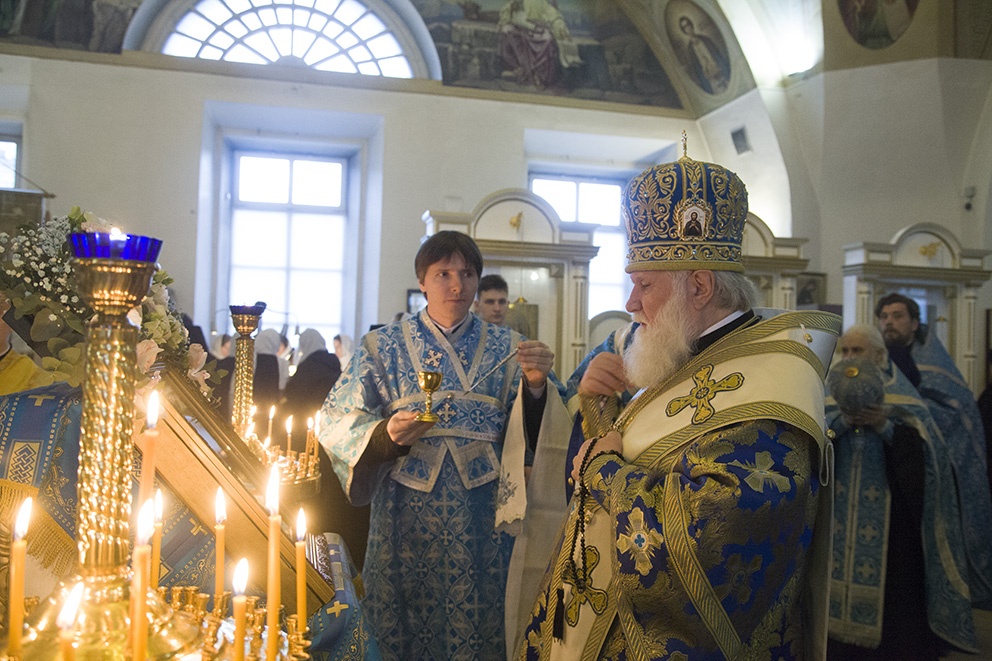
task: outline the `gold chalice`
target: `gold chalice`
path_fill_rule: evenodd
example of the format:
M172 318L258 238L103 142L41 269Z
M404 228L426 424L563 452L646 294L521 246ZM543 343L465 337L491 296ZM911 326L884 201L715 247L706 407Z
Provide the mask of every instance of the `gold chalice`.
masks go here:
M427 397L425 411L416 416L416 421L427 422L437 422L440 418L432 412L432 394L440 387L443 375L439 372L425 371L418 371L418 382L420 389L426 393Z

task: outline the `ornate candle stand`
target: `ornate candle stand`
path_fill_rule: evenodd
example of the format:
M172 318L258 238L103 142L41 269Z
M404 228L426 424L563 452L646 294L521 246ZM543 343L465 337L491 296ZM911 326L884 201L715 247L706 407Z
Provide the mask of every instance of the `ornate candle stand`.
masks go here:
M89 233L71 235L78 293L97 312L87 327L79 457L77 525L76 536L79 555L78 575L66 579L29 617L23 640L23 658L43 660L61 658L56 620L71 586L80 581L85 585L83 600L73 626L78 657L89 659L129 659L130 600L129 532L137 329L126 320L127 312L140 303L148 290L162 241L145 237ZM145 595L150 620L148 654L151 659L179 657L200 647L200 629L195 619L169 608L153 591Z
M263 302L255 305L247 306L231 305L230 309L233 323L238 335L235 341L234 399L232 413L232 424L239 437L244 438L251 420L251 410L253 400L254 339L250 336L258 329L260 318L266 307Z

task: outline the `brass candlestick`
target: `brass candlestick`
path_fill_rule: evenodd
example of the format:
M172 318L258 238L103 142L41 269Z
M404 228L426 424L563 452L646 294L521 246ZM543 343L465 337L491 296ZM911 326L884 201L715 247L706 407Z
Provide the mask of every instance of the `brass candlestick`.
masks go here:
M91 233L71 236L77 259L73 262L78 294L96 311L86 330L85 378L83 383L78 482L77 541L79 556L78 575L66 579L28 619L23 638L23 658L43 660L61 658L56 620L71 586L80 581L84 584L83 600L72 628L79 658L124 659L128 656L130 620L129 522L131 509L131 480L137 329L127 321L126 315L147 293L161 241L144 237L112 238L110 257L91 257L106 254L106 234ZM171 658L199 648L200 631L195 621L170 610L154 592L145 595L150 622L148 658Z
M429 371L418 371L418 384L421 390L425 392L427 397L426 402L425 411L416 416L416 421L429 422L437 422L440 418L432 412L432 394L440 387L443 375L442 373Z
M263 303L249 306L230 305L232 320L238 335L235 342L234 398L232 412L232 421L235 431L243 439L251 421L251 409L253 402L254 340L251 335L257 330L261 315L267 306Z

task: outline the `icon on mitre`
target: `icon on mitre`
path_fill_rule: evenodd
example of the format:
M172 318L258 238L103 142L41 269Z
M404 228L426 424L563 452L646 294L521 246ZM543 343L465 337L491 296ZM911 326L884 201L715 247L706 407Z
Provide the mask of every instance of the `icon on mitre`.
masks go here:
M680 236L684 239L700 239L704 237L706 233L706 227L708 216L705 209L700 205L688 205L681 211L680 228Z

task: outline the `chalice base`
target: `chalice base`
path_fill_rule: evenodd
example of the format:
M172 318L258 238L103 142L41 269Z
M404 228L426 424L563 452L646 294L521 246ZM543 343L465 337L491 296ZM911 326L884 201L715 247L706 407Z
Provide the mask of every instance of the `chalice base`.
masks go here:
M428 411L425 411L420 413L416 416L415 420L421 422L438 422L440 418L432 412Z

